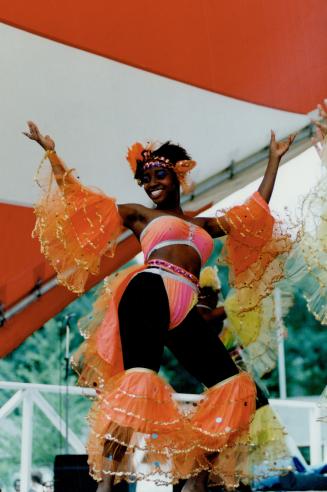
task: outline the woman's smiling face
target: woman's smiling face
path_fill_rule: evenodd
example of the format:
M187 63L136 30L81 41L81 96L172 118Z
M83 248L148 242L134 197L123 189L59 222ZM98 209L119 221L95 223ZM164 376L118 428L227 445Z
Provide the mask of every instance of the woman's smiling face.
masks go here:
M174 198L174 202L178 198L179 200L179 185L177 177L173 171L169 169L162 167L147 169L144 173L141 181L144 187L145 191L152 201L158 206L167 202L171 202Z

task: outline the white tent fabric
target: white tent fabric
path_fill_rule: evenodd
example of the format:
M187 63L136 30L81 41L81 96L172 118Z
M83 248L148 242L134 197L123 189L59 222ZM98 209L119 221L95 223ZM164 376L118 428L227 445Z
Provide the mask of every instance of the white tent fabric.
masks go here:
M270 208L282 218L286 218L286 215L295 218L301 198L307 194L318 181L323 171L320 158L314 146L309 148L280 167L271 199L270 204ZM213 216L218 210L229 207L237 203L241 203L259 187L262 177L261 177L239 190L238 190L205 211L200 215L205 216Z
M307 125L309 120L307 116L263 107L206 91L156 75L33 35L0 23L0 55L2 74L0 79L1 105L0 131L1 135L0 160L3 171L0 186L0 201L30 205L36 199L36 189L32 178L42 153L36 145L27 141L21 134L26 120L33 119L38 122L42 130L55 137L58 151L71 167L76 167L83 182L99 186L122 202L145 201L144 194L135 184L124 157L128 145L138 140L144 142L150 139L161 142L170 139L183 145L200 164L194 173L194 179L199 182L227 167L233 159L238 161L268 144L271 127L275 129L279 138Z

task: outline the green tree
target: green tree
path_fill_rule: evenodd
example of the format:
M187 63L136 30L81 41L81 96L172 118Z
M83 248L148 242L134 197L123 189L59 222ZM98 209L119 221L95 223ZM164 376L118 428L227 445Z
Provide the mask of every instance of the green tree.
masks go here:
M287 328L287 337L285 341L285 354L287 385L287 392L288 396L301 396L320 395L326 385L327 379L327 367L325 362L327 358L326 327L320 324L307 309L306 302L299 290L294 290L294 304L285 318L285 324ZM276 369L272 374L267 376L266 381L267 386L272 396L278 396L278 374Z
M77 326L78 319L88 314L91 310L97 288L95 288L69 305L57 316L48 322L31 336L19 347L0 362L0 380L62 385L66 385L65 372L65 354L66 316L74 314L70 321L71 326L70 347L72 352L81 344L82 338L79 334ZM55 455L65 452L65 440L44 415L34 406L33 427L33 468L46 466L52 468ZM7 486L11 486L15 474L19 472L20 453L21 408L17 408L8 419L7 425L2 426L0 433L0 476ZM87 426L85 422L85 417L91 402L85 397L74 396L69 398L69 425L75 433L84 440L87 433ZM64 419L64 396L49 394L42 394L45 398L55 409L60 416ZM7 391L0 393L0 406L14 393ZM76 384L76 376L69 368L68 381L69 386Z

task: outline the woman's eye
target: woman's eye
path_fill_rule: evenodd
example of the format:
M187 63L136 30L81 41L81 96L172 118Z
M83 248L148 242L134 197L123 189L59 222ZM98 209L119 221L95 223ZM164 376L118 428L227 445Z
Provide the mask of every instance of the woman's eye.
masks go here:
M150 179L148 175L143 175L142 179L142 183L143 185L149 183Z
M163 179L167 176L167 172L164 170L160 170L156 171L156 177L159 179Z

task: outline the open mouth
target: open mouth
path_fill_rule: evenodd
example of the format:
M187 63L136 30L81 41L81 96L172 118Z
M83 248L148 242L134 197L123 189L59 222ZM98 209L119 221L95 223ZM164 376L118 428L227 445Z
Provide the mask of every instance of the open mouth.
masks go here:
M161 189L157 189L150 192L150 197L153 199L157 199L162 194L163 190Z

